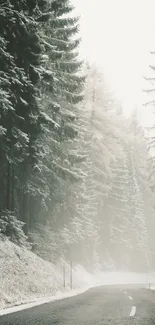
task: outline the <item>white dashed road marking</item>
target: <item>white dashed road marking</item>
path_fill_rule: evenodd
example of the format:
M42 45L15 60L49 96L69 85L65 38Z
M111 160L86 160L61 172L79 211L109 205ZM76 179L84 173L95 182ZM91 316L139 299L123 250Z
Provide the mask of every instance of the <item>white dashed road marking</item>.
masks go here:
M132 306L132 307L131 311L129 315L130 317L134 317L136 313L136 306ZM132 300L134 299L130 296L128 294L125 290L124 293L125 294L126 294L130 300Z
M136 313L136 306L132 306L132 308L129 316L132 317L134 317Z
M130 296L128 296L130 300L134 299Z

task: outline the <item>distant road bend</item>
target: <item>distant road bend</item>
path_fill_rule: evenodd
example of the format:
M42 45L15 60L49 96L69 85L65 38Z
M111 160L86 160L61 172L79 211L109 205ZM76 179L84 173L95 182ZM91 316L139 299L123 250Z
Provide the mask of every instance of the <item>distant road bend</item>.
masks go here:
M0 317L0 325L116 325L114 324L121 325L151 325L155 324L155 291L140 288L140 284L136 286L132 285L119 285L115 286L102 286L91 289L80 295L37 307L25 310L12 314L5 315Z

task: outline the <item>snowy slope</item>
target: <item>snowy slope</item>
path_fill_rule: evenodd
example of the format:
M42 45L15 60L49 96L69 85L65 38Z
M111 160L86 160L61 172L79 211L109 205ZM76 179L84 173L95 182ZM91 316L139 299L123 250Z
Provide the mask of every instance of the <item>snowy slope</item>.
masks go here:
M7 240L3 241L0 241L0 309L18 304L25 303L33 301L37 299L41 299L53 296L58 293L66 291L70 291L69 277L70 277L69 269L69 265L65 264L66 270L66 289L64 289L63 284L63 269L64 263L63 261L57 265L53 265L50 263L43 260L33 253L25 249L19 247L15 245ZM88 286L92 283L92 277L81 267L76 267L73 271L73 289L76 289Z

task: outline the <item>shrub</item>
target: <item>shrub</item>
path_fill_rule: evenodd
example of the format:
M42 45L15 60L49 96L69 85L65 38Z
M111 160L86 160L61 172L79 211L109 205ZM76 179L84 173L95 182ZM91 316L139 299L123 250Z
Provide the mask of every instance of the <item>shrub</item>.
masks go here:
M14 214L11 212L7 210L0 212L0 234L5 236L9 238L9 240L21 246L28 246L27 237L24 233L23 229L24 223L16 218Z

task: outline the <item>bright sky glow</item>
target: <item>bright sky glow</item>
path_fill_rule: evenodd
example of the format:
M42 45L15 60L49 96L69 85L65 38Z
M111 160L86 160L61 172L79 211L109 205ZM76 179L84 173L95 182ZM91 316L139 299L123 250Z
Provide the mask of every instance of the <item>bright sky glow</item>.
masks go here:
M94 61L103 68L119 98L123 101L124 107L127 113L131 111L136 106L140 107L143 100L142 90L143 86L142 75L149 75L148 65L150 64L149 50L155 50L155 0L72 0L76 8L76 13L81 14L80 29L80 33L82 37L81 52L82 57L90 61Z

